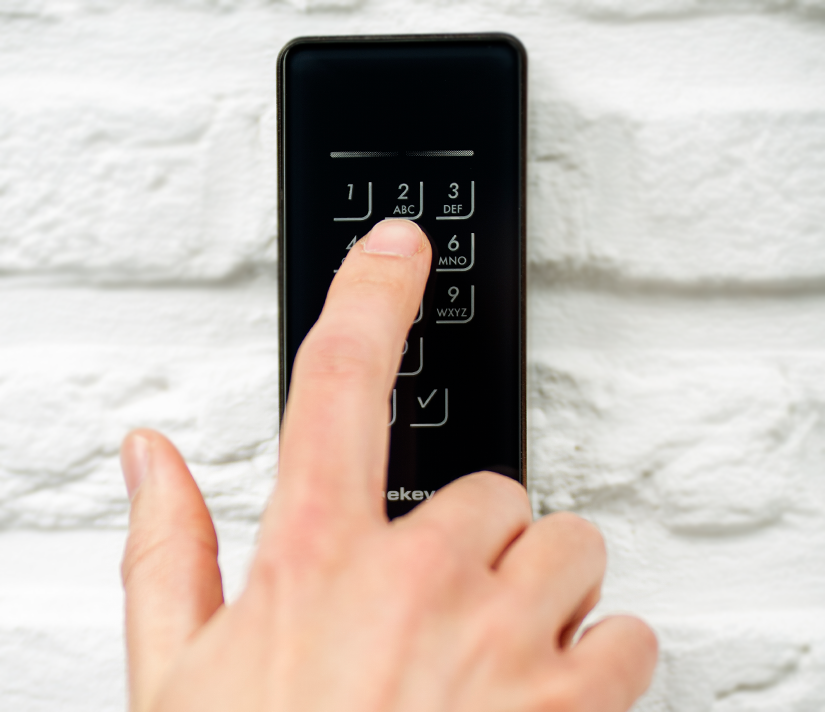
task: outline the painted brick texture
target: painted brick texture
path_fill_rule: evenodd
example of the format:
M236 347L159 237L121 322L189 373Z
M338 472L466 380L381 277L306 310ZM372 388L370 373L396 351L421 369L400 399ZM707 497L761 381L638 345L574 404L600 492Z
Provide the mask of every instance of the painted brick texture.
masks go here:
M117 464L117 446L126 429L141 425L162 428L187 455L218 524L228 592L237 592L254 541L255 523L273 482L277 445L277 361L275 61L282 44L307 34L504 30L521 37L530 56L529 227L529 355L530 486L536 513L571 508L600 525L608 544L610 568L599 613L626 609L647 617L660 635L663 657L652 689L636 708L640 712L798 712L825 709L825 171L825 4L820 0L143 0L4 0L0 5L0 572L0 708L26 712L45 710L122 710L125 703L118 566L128 507Z

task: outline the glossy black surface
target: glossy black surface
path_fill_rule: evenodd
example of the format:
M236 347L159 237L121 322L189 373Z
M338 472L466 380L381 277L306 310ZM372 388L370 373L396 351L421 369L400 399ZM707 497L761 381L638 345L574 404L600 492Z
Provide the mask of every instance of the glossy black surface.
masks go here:
M455 478L477 470L494 470L523 481L524 464L523 181L523 118L525 65L522 47L510 37L497 35L472 37L299 40L284 48L280 64L281 196L282 402L297 349L320 313L329 284L352 242L385 217L415 218L436 243L438 262L419 322L412 326L400 374L395 388L388 487L388 514L395 517L411 509L419 500Z

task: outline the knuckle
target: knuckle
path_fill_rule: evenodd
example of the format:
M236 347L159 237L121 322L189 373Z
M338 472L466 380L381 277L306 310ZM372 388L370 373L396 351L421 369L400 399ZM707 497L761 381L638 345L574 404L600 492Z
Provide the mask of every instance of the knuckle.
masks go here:
M161 538L143 539L130 534L127 542L121 566L121 575L124 587L128 588L137 576L155 577L163 573L173 565L172 558L168 550L168 542Z
M251 578L266 589L273 590L283 582L297 585L333 576L352 562L357 542L365 540L370 534L368 527L349 525L331 526L330 508L320 504L309 505L305 503L294 508L283 520L276 536L260 547L254 563Z
M388 293L396 296L403 292L406 286L406 280L399 277L388 272L379 272L371 271L368 273L363 273L356 275L350 277L349 286L354 293L366 296L370 296L376 293Z
M546 690L538 707L539 712L581 712L588 709L586 691L581 683L574 677L569 677L564 680L557 679L551 687Z
M632 630L632 635L635 640L641 655L648 660L654 661L658 658L659 646L657 636L651 627L641 620L633 617L628 617L627 621Z
M497 501L505 500L511 507L521 509L520 513L532 520L532 508L526 488L515 479L499 473L488 471L482 471L469 475L482 486L491 490Z
M174 528L162 528L152 531L141 530L130 532L124 550L121 566L121 578L124 586L127 590L135 580L153 580L175 578L184 570L194 568L199 570L202 566L211 566L217 560L218 550L217 539Z
M315 378L328 378L340 381L358 381L373 378L379 365L377 356L378 350L366 334L358 333L340 328L326 328L314 330L302 346L296 358L295 370Z
M431 524L420 526L416 532L414 539L416 558L423 562L424 566L429 568L434 566L442 569L450 567L455 563L455 558L449 537L441 527Z
M394 269L358 271L354 274L349 274L346 279L338 283L334 282L329 293L332 303L341 306L345 304L361 309L368 309L372 318L383 321L396 321L399 317L399 310L412 299L412 284L407 273L403 274Z
M531 624L529 633L525 630L524 611L524 601L517 600L512 596L499 596L484 604L479 611L476 643L480 651L493 652L504 665L518 658L529 648L529 640L533 632Z
M572 544L605 562L607 553L604 537L596 526L590 522L574 514L567 512L561 512L550 516L555 526L561 530L565 539Z
M266 592L265 593L269 599L273 599L277 593L277 589L280 578L280 567L277 555L269 549L265 547L259 550L250 567L247 588L253 590Z
M348 275L346 279L339 283L333 282L330 292L331 303L339 308L346 305L356 313L368 312L370 321L400 326L410 318L409 310L414 305L417 310L421 296L417 280L411 279L410 264L397 263L390 268L378 271L373 269L361 271ZM405 332L410 324L406 323Z
M249 587L263 591L271 598L276 598L284 588L290 589L305 586L322 575L322 565L318 558L310 554L305 542L292 546L285 542L263 548L259 551L252 565L249 576Z
M433 523L421 523L403 537L400 547L402 554L399 559L404 576L412 587L430 586L437 587L449 587L455 583L459 576L462 568L460 558L447 533L444 529Z
M148 561L157 549L157 542L152 546L148 546L144 544L137 543L134 536L130 535L127 540L126 546L121 564L121 577L124 587L128 588L129 584L133 580L135 571Z

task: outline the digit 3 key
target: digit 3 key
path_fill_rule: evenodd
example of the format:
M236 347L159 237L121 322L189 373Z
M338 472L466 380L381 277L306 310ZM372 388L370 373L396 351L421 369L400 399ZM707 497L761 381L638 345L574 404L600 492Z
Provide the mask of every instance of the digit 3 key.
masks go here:
M453 479L475 471L491 470L525 482L525 295L524 291L525 193L524 179L526 54L517 39L502 34L466 35L300 38L287 45L279 57L279 175L280 179L281 413L285 404L296 350L320 314L330 282L350 248L377 222L387 217L415 220L434 242L433 275L405 344L399 373L388 403L390 442L388 479L385 492L388 517L403 515Z

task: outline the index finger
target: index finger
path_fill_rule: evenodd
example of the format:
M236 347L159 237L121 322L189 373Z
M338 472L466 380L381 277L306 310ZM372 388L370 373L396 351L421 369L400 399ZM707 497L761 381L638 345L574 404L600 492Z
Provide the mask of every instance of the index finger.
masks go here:
M281 516L287 510L300 516L311 512L314 519L328 522L339 517L370 516L379 519L384 516L381 490L386 473L389 432L389 397L399 367L404 341L420 304L430 269L431 250L428 239L416 224L406 220L386 220L377 224L366 237L356 244L333 280L320 318L304 340L296 357L281 433L279 486L275 504Z

